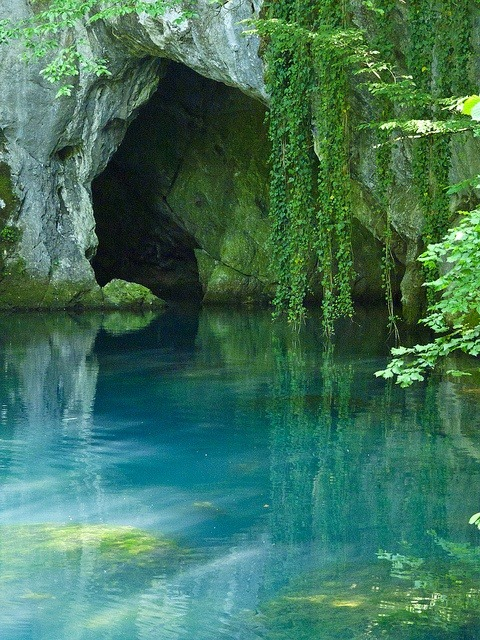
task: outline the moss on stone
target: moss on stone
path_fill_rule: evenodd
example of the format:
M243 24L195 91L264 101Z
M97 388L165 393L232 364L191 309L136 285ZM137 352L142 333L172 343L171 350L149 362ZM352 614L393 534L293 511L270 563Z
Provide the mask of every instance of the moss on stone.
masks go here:
M268 248L269 227L268 214L268 144L264 122L264 107L229 87L205 85L211 94L202 114L203 126L189 142L185 157L167 200L176 215L206 253L210 260L199 258L199 277L209 302L224 302L230 288L232 298L237 301L241 295L240 279L247 285L243 298L248 300L260 293L260 299L266 295L260 286L254 293L247 276L252 275L269 283L274 281ZM223 265L215 268L214 260Z
M99 553L123 557L136 556L142 553L149 553L160 547L170 547L171 543L161 540L150 534L129 526L111 526L94 524L90 525L73 524L64 526L46 525L39 527L39 533L43 534L45 547L54 549L58 551L71 552L81 551L84 547L92 547L98 549Z
M243 274L220 262L217 262L206 284L204 291L204 303L227 304L249 304L258 303L262 301L267 302L272 298L269 295L268 283L262 282L256 277Z
M2 557L2 566L0 570L0 582L8 577L20 577L25 570L34 570L36 566L41 570L50 567L67 563L76 564L80 554L87 553L95 560L96 570L123 571L129 567L153 567L174 568L179 561L189 555L188 550L180 547L175 541L131 526L100 524L46 524L8 525L0 525L0 553Z
M4 264L0 276L0 310L25 309L47 309L82 308L101 308L103 304L103 298L100 288L93 282L53 282L45 278L38 278L29 273L23 260L19 259Z
M5 263L6 259L21 237L21 231L7 223L13 215L18 207L19 201L13 189L10 167L6 162L0 162L0 278L5 270Z
M165 302L156 296L147 288L139 284L118 279L114 279L102 288L104 299L104 307L107 308L138 308L147 307L162 308L165 306Z
M19 203L18 199L13 189L10 168L8 164L4 162L0 162L0 224L3 228L8 219L12 215Z

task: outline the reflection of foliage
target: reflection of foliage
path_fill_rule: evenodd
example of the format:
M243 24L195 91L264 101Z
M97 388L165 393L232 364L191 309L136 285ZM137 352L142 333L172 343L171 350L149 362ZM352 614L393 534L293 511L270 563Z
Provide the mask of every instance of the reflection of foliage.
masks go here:
M261 610L268 640L327 638L349 638L356 640L383 638L399 640L456 640L460 638L475 638L480 624L480 590L474 577L465 575L460 578L452 573L448 562L428 563L421 559L382 552L378 558L389 561L373 565L343 565L303 575L286 589L281 596L265 604Z
M273 426L272 433L272 499L274 523L272 529L279 540L292 543L310 534L311 518L308 507L311 496L309 479L313 474L312 459L298 453L305 451L311 451L314 446L314 434L312 429L307 398L308 390L308 371L306 355L300 336L293 333L284 339L275 335L273 346L275 357L273 396L269 409L270 420Z
M438 536L432 531L432 535L436 543L450 556L462 563L465 563L474 567L478 570L480 567L480 547L471 545L466 543L459 543L448 541Z
M390 562L392 566L391 575L397 578L406 579L411 578L412 572L419 569L424 564L424 560L419 558L410 557L400 554L395 554L384 551L379 551L377 555L378 559L384 559Z
M305 333L290 331L285 336L276 336L273 345L275 357L273 396L269 409L272 426L272 512L276 520L272 528L278 538L286 542L298 541L306 535L312 535L312 527L324 526L330 531L338 524L339 514L324 508L317 514L317 507L327 499L318 493L327 490L330 496L335 492L335 504L344 504L346 476L344 472L348 464L342 441L342 428L339 421L344 425L350 410L350 406L353 371L351 367L335 360L331 349L323 352L313 352L305 342ZM320 462L318 456L321 447L325 446L325 439L332 444ZM320 366L314 367L320 358ZM329 479L320 477L325 473Z

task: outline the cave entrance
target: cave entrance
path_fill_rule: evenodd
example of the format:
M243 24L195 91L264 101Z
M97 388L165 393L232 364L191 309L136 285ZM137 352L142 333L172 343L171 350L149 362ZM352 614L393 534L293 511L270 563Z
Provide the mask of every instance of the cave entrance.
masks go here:
M157 90L129 127L123 141L105 169L92 183L92 200L99 246L92 262L97 281L102 287L115 277L145 285L159 297L171 301L201 301L202 294L195 251L198 247L197 241L170 207L168 197L177 176L192 136L198 135L203 107L218 83L204 78L182 65L171 63Z
M169 62L157 90L129 127L122 143L104 171L92 184L93 205L99 243L96 255L92 261L98 283L102 286L115 277L143 284L165 300L202 301L206 303L237 303L259 301L270 296L270 257L265 247L269 232L268 211L268 162L269 148L263 104L235 88L205 78L183 65Z

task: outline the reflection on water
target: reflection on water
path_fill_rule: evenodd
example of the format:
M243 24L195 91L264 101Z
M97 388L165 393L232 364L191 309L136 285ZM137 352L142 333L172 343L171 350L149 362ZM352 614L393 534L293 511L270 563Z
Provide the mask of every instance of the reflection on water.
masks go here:
M480 509L480 449L478 397L465 383L440 381L409 390L387 387L372 374L384 365L387 350L381 314L370 310L340 328L336 352L325 352L319 323L314 317L298 336L263 313L203 310L199 317L169 313L158 316L113 314L0 316L0 639L5 640L220 640L317 640L383 638L414 640L474 639L480 637L480 533L468 524L469 516Z

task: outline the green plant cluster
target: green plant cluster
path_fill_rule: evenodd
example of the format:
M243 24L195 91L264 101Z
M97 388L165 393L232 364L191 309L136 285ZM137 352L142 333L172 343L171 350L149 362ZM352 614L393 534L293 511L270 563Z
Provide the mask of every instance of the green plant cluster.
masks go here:
M19 229L15 227L9 226L4 226L0 232L0 242L10 245L14 244L20 239L21 233Z
M464 214L464 219L455 227L450 230L440 243L430 245L420 259L432 273L444 265L445 273L426 284L439 298L430 304L427 316L421 321L438 335L432 342L408 347L403 346L392 349L393 357L385 370L376 372L376 375L387 379L395 377L400 386L409 387L413 382L423 380L426 373L434 368L439 360L458 350L475 357L480 354L480 208ZM457 376L470 374L457 370L447 372Z
M293 0L280 0L267 4L262 20L254 22L257 32L263 39L267 89L270 93L271 185L272 253L278 272L278 286L275 301L277 313L286 312L290 321L297 323L302 319L312 266L317 266L322 278L324 322L327 334L332 334L335 318L353 313L350 292L353 271L350 238L351 212L349 170L351 135L349 100L352 76L357 73L365 74L365 84L376 100L377 119L377 152L378 202L386 217L384 266L384 283L391 325L395 323L391 274L394 265L389 202L395 182L394 157L391 142L411 138L412 177L425 220L423 235L425 245L439 241L447 231L451 219L448 186L451 157L450 134L465 130L465 121L452 120L453 95L467 91L472 26L470 8L449 0L433 3L429 0L410 0L405 8L409 34L407 50L401 52L395 42L394 26L399 4L392 0L366 0L362 3L369 36L350 28L349 3L313 0L300 5ZM436 275L426 267L426 279L433 279Z
M387 232L385 242L384 278L389 308L391 304L390 272L392 265L390 250L391 236L388 204L394 180L392 150L398 142L410 137L412 181L424 216L423 240L425 245L439 241L449 228L451 220L449 193L447 192L451 162L451 134L470 128L465 122L454 117L456 102L451 95L465 95L469 90L469 74L472 28L471 7L466 3L459 4L453 0L445 0L433 3L429 0L410 0L405 7L406 26L408 34L406 50L395 50L392 29L399 4L388 0L376 0L376 3L363 3L367 8L375 10L374 46L379 52L378 62L372 65L374 78L365 84L376 98L380 113L375 126L380 130L377 157L377 172L379 187L379 202L386 212ZM437 274L424 266L425 279L432 280ZM434 301L429 290L429 303Z
M348 118L349 68L359 35L356 31L346 29L346 8L344 2L311 0L301 4L293 0L267 3L263 20L255 21L255 29L264 41L263 55L266 65L266 86L270 95L269 134L272 146L271 159L270 212L272 223L271 243L273 259L278 271L277 293L274 302L277 313L286 313L289 320L297 325L304 317L304 300L309 291L309 280L316 265L322 276L324 325L328 334L332 333L335 318L353 313L350 291L353 272L350 233L351 208L349 182L349 123Z
M390 141L390 134L388 130L379 129L377 133L376 156L377 190L376 195L379 205L379 217L383 213L385 218L384 247L382 265L382 279L388 313L388 327L398 340L397 317L395 311L392 277L395 261L392 248L393 234L391 218L390 199L395 181L394 166ZM374 13L374 28L372 36L372 44L375 50L381 49L381 55L386 67L383 71L393 66L395 62L394 47L394 13L396 6L396 0L377 0L376 4L365 0L364 9ZM381 122L391 121L394 117L395 111L395 103L392 95L376 95L376 104L378 112L377 120Z
M96 0L50 0L47 4L37 0L33 0L33 13L21 20L0 19L0 45L16 39L23 43L26 59L46 60L46 64L40 73L49 83L61 85L56 96L70 95L74 87L71 81L83 71L93 73L99 77L111 75L106 59L93 57L84 53L81 45L85 43L71 36L80 23L86 27L88 32L96 22L131 14L144 12L154 17L162 15L169 8L180 6L179 0L156 0L152 3L148 0L108 0L100 5ZM193 11L182 9L178 16L179 21L194 15Z
M454 95L463 95L468 89L466 82L468 75L469 40L471 33L469 8L466 3L459 4L450 0L445 0L433 6L430 0L417 0L409 3L410 46L408 53L409 68L416 86L424 93L431 92L432 98L431 104L425 106L423 112L415 114L426 118L430 117L439 120L446 120L450 114L439 106L438 100ZM450 136L446 133L428 137L421 137L414 142L412 166L414 183L417 189L425 220L423 238L426 245L439 241L447 231L450 225L449 197L446 190L449 184L449 173L451 161ZM430 265L423 265L426 279L434 278L436 274ZM429 303L435 298L430 295Z

